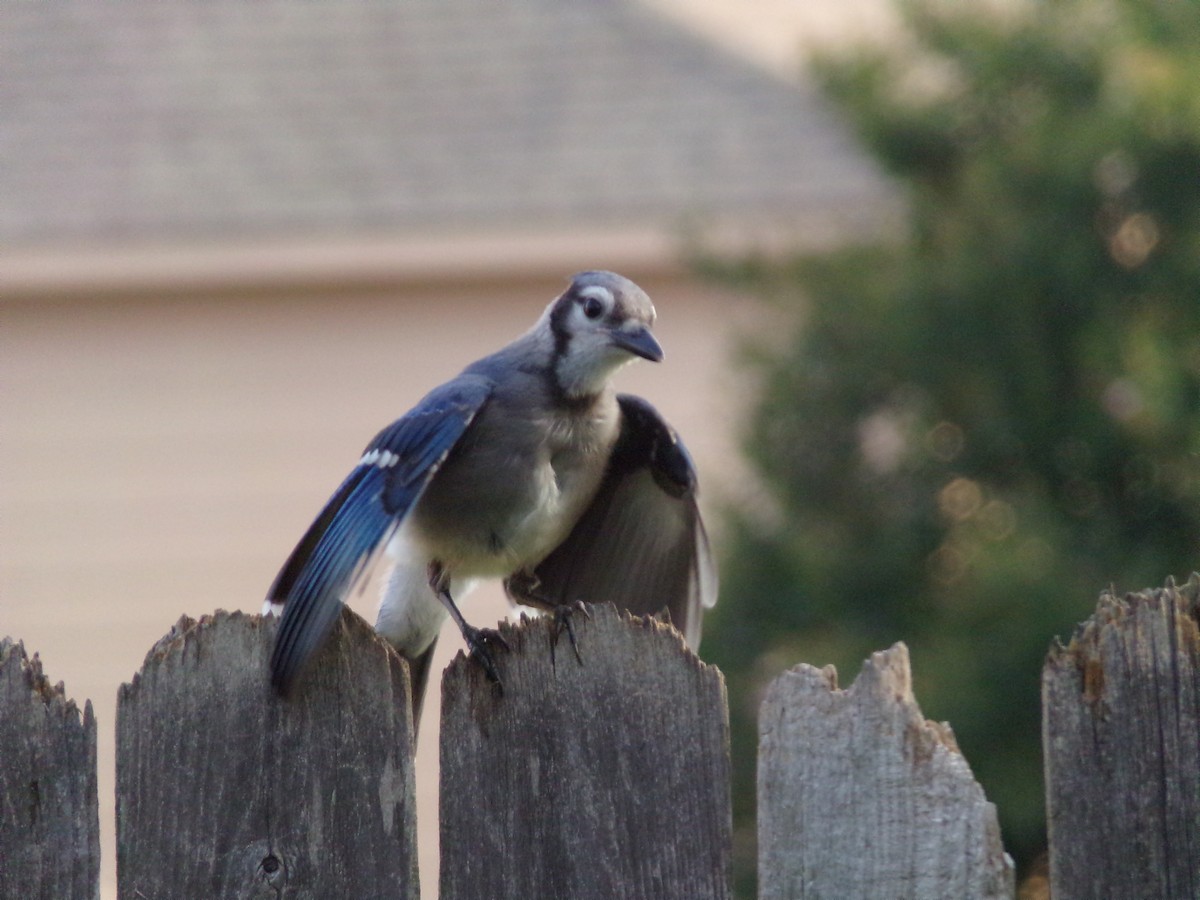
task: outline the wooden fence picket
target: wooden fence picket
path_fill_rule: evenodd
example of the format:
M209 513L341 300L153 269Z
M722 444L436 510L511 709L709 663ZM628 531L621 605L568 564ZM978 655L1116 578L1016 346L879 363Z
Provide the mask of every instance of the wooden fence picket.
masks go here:
M347 611L313 667L288 700L277 697L266 679L276 620L221 612L196 622L185 617L150 652L140 673L119 692L117 720L117 862L120 899L175 898L182 900L256 896L310 898L355 897L418 898L409 685L405 663L360 619Z
M504 693L487 681L478 665L459 655L444 676L441 745L441 900L557 898L596 900L655 898L723 899L730 896L731 817L728 728L724 682L720 671L697 660L674 630L654 620L631 619L607 603L591 607L591 618L575 617L582 663L575 658L565 634L552 652L553 620L541 619L500 626L510 650L496 652Z
M43 898L47 900L95 900L99 895L99 826L96 769L96 725L90 701L81 710L65 695L63 684L52 685L43 672L39 657L28 658L23 644L6 637L0 641L0 898Z
M1118 597L1103 593L1094 616L1083 624L1066 646L1058 644L1051 650L1043 672L1043 736L1047 791L1051 889L1054 899L1125 897L1200 898L1200 576L1194 575L1182 589L1169 580L1165 588Z
M1014 866L1002 847L995 806L988 802L957 747L948 725L926 721L913 697L907 648L899 643L887 651L873 654L849 689L839 690L834 669L800 665L778 677L769 687L760 712L758 793L759 895L762 900L801 900L805 898L1013 898Z

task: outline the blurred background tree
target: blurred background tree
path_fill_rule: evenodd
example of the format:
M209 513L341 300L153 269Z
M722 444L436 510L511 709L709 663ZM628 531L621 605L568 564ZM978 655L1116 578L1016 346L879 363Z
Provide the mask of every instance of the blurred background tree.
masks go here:
M968 5L920 0L904 5L909 37L895 47L864 49L816 64L825 90L906 192L909 213L903 239L779 265L752 263L719 272L768 294L795 323L790 340L765 342L748 351L762 388L745 439L746 452L771 501L733 515L723 572L723 599L713 618L704 650L728 675L734 730L740 886L752 884L755 715L766 681L796 662L835 663L847 684L868 653L903 639L912 651L917 696L927 716L950 722L977 777L999 809L1006 845L1023 868L1044 848L1039 672L1050 641L1087 617L1101 588L1138 589L1200 567L1200 91L1200 5L1122 0L1058 0Z

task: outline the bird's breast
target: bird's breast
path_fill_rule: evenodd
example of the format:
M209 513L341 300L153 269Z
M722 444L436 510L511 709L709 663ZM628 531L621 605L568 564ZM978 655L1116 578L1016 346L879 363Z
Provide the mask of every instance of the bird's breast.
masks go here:
M484 418L434 477L413 513L416 530L431 555L456 573L469 577L506 577L514 571L537 564L567 536L593 498L602 479L616 435L616 416L549 416L493 422Z

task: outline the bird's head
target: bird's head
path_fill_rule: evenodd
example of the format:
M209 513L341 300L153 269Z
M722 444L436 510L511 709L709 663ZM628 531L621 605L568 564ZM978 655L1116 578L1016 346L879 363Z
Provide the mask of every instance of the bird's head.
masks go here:
M638 357L655 362L663 360L663 351L651 332L656 314L652 303L644 291L630 280L611 272L587 271L574 276L568 289L550 305L545 318L553 338L553 373L564 394L573 398L590 396L600 392L617 369Z

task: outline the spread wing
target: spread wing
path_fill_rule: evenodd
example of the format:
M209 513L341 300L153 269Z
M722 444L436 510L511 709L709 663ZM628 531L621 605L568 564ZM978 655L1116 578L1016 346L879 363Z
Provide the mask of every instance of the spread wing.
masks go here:
M565 541L535 568L537 605L608 601L635 614L654 614L665 608L692 648L699 647L702 610L716 603L717 573L696 501L696 474L690 457L676 434L651 405L637 397L620 395L621 431L597 495Z
M271 659L271 681L282 694L287 692L303 668L324 642L340 612L343 600L372 557L407 514L491 394L492 382L479 376L465 374L432 391L414 409L379 433L368 445L360 461L324 507L283 566L267 594L270 601L284 606Z

